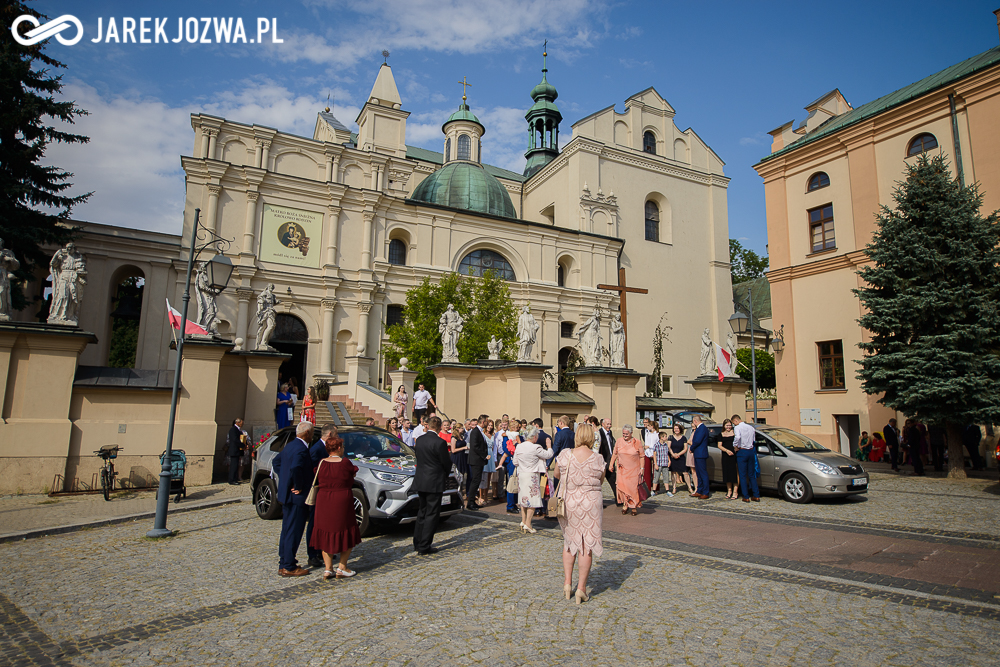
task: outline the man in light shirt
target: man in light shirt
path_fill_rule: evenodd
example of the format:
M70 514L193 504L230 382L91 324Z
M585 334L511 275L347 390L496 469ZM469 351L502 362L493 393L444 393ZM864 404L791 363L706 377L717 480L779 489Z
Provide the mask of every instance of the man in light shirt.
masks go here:
M412 425L409 419L403 419L401 431L401 438L404 442L406 444L412 448L414 446L415 442L414 432L412 428Z
M413 437L414 441L425 433L427 429L427 423L428 419L425 415L421 417L420 422L417 427L413 428Z
M740 415L733 415L731 420L734 425L734 446L736 453L743 502L760 502L757 480L757 457L755 447L756 432L753 426L742 421Z
M422 417L427 414L428 403L436 409L437 407L432 398L430 393L426 390L424 384L419 384L418 389L414 394L414 408L413 415L415 420L422 421Z

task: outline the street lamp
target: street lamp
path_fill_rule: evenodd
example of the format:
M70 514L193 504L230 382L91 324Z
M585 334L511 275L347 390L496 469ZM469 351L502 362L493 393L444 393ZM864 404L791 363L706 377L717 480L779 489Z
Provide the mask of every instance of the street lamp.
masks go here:
M735 334L744 334L749 330L750 334L751 352L751 362L754 423L757 424L757 405L756 374L753 320L752 291L748 286L746 302L739 304L735 304L734 313L728 320ZM740 304L748 308L749 318L740 311L738 307Z
M777 334L771 343L773 350L775 354L781 353L785 345L785 342L783 336L783 324L782 324Z
M207 264L208 277L211 288L220 291L226 288L233 272L233 263L222 253L230 246L231 242L219 236L212 230L200 225L200 209L195 209L188 260L179 335L176 346L177 357L173 383L166 444L161 469L154 527L146 533L146 537L155 538L172 536L172 532L166 528L166 519L168 507L171 475L172 446L182 367L184 341L186 337L187 317L190 299L190 289L194 260L200 253L210 247L214 247L217 253Z

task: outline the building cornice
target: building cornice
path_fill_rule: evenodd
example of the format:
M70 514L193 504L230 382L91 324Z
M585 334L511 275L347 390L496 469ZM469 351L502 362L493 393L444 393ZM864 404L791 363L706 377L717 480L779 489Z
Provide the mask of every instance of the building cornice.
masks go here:
M769 283L773 285L780 282L847 269L854 270L870 261L863 250L858 250L851 252L797 265L779 268L773 268L768 271L767 275Z

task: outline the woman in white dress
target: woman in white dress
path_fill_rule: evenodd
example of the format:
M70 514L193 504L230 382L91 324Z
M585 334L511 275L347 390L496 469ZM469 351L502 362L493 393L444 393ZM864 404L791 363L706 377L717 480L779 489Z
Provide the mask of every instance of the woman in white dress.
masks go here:
M540 484L540 477L546 470L547 466L546 462L553 457L554 453L552 449L546 449L537 443L539 432L538 426L531 426L526 434L525 440L516 446L514 454L514 463L517 469L518 485L519 489L518 502L522 519L520 527L523 532L536 533L531 524L535 509L542 507L542 490Z

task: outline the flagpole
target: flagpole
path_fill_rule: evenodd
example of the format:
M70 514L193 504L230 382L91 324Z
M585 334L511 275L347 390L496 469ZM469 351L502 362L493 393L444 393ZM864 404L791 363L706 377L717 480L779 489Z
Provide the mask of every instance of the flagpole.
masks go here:
M155 538L171 536L173 532L166 528L166 519L168 507L171 475L172 446L182 367L184 342L186 337L187 317L190 299L190 288L200 214L200 209L195 208L195 213L188 259L179 335L176 339L176 361L165 451L161 467L154 528L146 533L146 537Z

